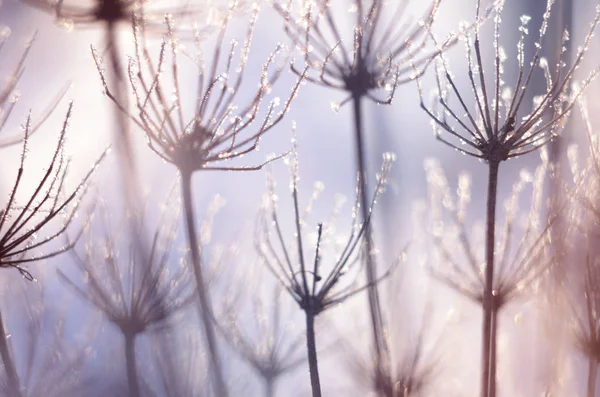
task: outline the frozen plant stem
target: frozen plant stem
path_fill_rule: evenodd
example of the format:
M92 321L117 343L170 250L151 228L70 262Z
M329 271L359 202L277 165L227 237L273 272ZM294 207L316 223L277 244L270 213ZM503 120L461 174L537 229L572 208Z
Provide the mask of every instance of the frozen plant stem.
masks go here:
M312 393L312 397L321 397L321 388L318 367L318 363L316 347L316 340L314 324L315 320L315 314L307 310L306 312L306 333L308 358Z
M588 369L588 378L587 393L587 397L595 397L595 390L597 374L598 365L598 361L594 358L590 358L589 360Z
M140 397L140 387L138 379L138 375L136 358L135 353L135 340L136 334L131 332L124 332L125 343L126 365L129 394L130 397Z
M115 134L117 142L118 158L125 172L121 173L123 180L123 189L125 189L125 196L128 209L133 210L135 207L135 203L139 203L137 191L137 173L135 169L135 165L133 147L129 130L129 121L126 114L121 111L118 106L114 106L119 130L117 134ZM116 27L114 23L109 22L106 28L106 42L109 48L109 53L111 69L114 80L115 90L116 96L118 101L124 108L128 109L125 82L116 33Z
M491 317L490 347L490 370L491 384L490 391L489 395L495 397L496 395L496 389L497 347L498 314L500 308L495 299L494 299L492 304ZM492 295L496 292L492 291Z
M293 245L297 250L297 259L291 256L283 237L277 214L273 180L270 180L271 222L264 216L262 220L264 228L261 232L264 238L257 245L261 258L272 273L284 287L305 314L306 322L306 340L312 391L312 397L321 397L321 392L318 368L314 322L316 316L329 308L340 304L352 297L368 289L373 284L367 283L361 286L357 286L356 280L340 285L339 281L345 278L347 268L359 262L362 257L358 251L371 219L372 209L378 195L382 190L394 157L388 154L384 155L384 161L381 171L377 176L377 182L374 196L367 206L370 210L364 222L360 226L355 213L357 209L353 210L351 233L342 251L328 272L324 272L322 263L324 259L321 250L321 243L323 235L323 223L318 223L314 260L311 265L305 261L302 227L303 222L300 215L298 195L298 168L296 146L292 150L292 197L294 205L295 241ZM380 282L389 276L393 270L391 266L386 272L376 279L374 283ZM276 250L272 240L274 236L281 247L281 257Z
M195 278L200 307L200 314L204 328L204 333L209 354L212 363L213 387L217 397L227 397L228 395L222 372L222 366L216 341L213 319L213 312L209 296L208 290L204 281L199 250L193 205L193 196L191 190L191 172L181 170L181 177L182 198L185 211L185 217L188 242L191 254L193 273Z
M15 365L10 353L4 324L3 323L3 319L0 312L0 330L2 334L0 338L0 354L8 380L8 387L10 391L9 397L21 397L20 387L20 383L18 375L16 370Z
M486 257L485 270L485 286L483 300L482 348L482 378L481 383L482 387L481 394L482 397L495 397L496 387L496 365L495 361L496 357L496 311L494 301L494 292L493 288L494 272L494 257L495 235L496 212L497 190L499 166L499 161L493 159L488 162L489 177L488 182L486 213L487 211L486 228L486 243L485 253Z
M129 222L129 227L134 240L135 246L144 262L148 262L145 257L146 253L145 246L143 239L143 234L138 233L135 226L137 214L135 209L142 200L140 196L139 181L135 158L129 125L129 120L127 114L122 111L116 104L114 107L118 128L115 138L117 149L117 155L121 168L125 171L120 173L126 208L132 215ZM106 29L106 42L109 48L110 63L113 77L114 86L114 90L118 103L126 109L128 108L127 90L118 43L118 37L116 33L117 27L114 22L108 21Z
M421 106L433 120L434 132L438 140L461 153L486 161L489 173L486 210L485 267L482 276L477 261L470 260L471 266L477 273L478 282L483 283L483 293L468 293L483 306L481 381L480 397L496 397L497 316L500 306L506 303L507 295L512 295L521 281L517 275L509 282L499 272L496 286L494 282L495 236L498 174L500 162L532 153L559 136L565 125L568 115L580 96L600 72L600 68L593 69L578 85L573 85L573 78L585 55L600 19L600 7L596 12L587 34L574 59L567 66L566 47L569 37L568 32L563 32L558 59L554 67L542 55L542 43L548 28L554 0L547 0L531 60L526 60L526 37L529 31L527 25L531 18L527 15L520 18L517 61L518 71L513 88L509 90L505 81L503 64L507 58L500 44L500 30L505 1L495 1L493 44L484 46L493 48L494 61L491 68L485 68L483 61L479 25L474 29L474 36L467 32L467 61L470 90L461 92L444 56L440 54L436 75L437 88L436 97L437 109L431 110L424 104L421 84L418 84ZM535 92L536 73L541 73L546 81L546 90L540 95ZM476 19L480 20L481 0L477 0ZM527 97L533 95L532 106L524 105ZM544 261L534 260L531 264L544 267ZM517 264L517 269L525 269L522 264ZM475 104L473 108L469 104L473 99ZM546 238L541 234L539 242ZM461 285L454 283L464 292Z
M265 385L265 397L274 397L275 382L275 378L273 377L266 377L265 379L264 377Z
M366 271L368 287L368 294L371 323L373 338L373 345L375 352L376 366L382 365L382 353L383 343L382 334L383 328L376 278L376 263L373 253L373 242L371 225L369 223L365 231L364 246L366 262ZM366 182L367 169L366 164L361 102L362 95L353 95L352 100L354 113L356 157L360 198L360 204L362 221L366 222L370 215L369 202L367 195L367 180Z

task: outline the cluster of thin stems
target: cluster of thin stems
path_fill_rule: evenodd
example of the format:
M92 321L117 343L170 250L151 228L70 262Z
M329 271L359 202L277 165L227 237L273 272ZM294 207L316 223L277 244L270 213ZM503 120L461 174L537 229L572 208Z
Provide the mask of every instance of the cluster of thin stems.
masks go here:
M345 92L348 96L338 104L331 105L335 111L348 102L352 102L353 110L354 141L356 169L360 176L360 207L362 219L367 226L363 243L366 263L365 270L370 287L368 293L374 353L376 366L381 366L386 359L385 330L382 318L379 294L376 284L377 272L373 232L367 221L370 209L368 194L368 156L366 148L367 131L363 127L363 99L368 99L378 104L391 104L398 87L422 75L436 56L455 42L455 37L449 37L439 48L433 47L428 39L439 9L441 0L433 0L421 19L416 19L406 11L412 3L407 0L398 1L394 3L381 0L338 2L321 0L301 0L298 13L291 0L275 2L275 9L285 18L285 31L299 51L302 59L312 73L306 78L309 82ZM341 14L336 5L352 11L344 16L352 21L347 30L340 28L347 22L335 16ZM292 71L298 75L300 71L292 63Z
M237 166L227 164L255 150L261 138L282 120L297 92L303 77L299 78L281 109L276 109L280 101L274 100L267 105L265 114L261 115L263 101L280 75L283 68L276 63L282 49L279 45L271 54L263 66L259 76L260 84L255 94L246 104L241 106L237 103L242 89L250 47L259 9L255 6L241 51L236 53L236 40L226 45L225 34L239 2L233 1L222 21L210 62L206 65L202 57L200 34L194 34L195 55L186 51L173 30L173 22L168 14L165 18L166 34L159 50L158 61L154 62L148 49L143 21L134 18L134 39L137 52L128 65L128 79L133 91L135 111L131 112L126 103L108 87L98 54L94 55L106 94L119 108L146 136L149 147L160 157L177 168L181 176L182 203L193 272L195 279L200 312L211 363L212 378L215 393L221 397L228 395L215 333L213 311L208 286L205 280L202 257L198 239L192 189L192 174L197 171L216 170L259 170L269 161L252 166ZM197 69L197 99L191 115L184 117L185 100L181 91L180 58L183 54ZM170 65L170 79L165 70ZM235 65L236 54L240 58Z
M244 274L244 284L240 283L239 290L243 296L237 294L225 302L221 319L218 323L219 331L223 338L254 371L264 384L264 397L275 397L277 388L277 384L281 377L294 371L307 361L301 353L304 337L303 333L293 332L289 319L289 310L285 310L284 291L280 284L275 284L271 291L262 284L252 291L248 287L248 275ZM250 325L243 315L244 309L249 309L252 317ZM244 305L243 300L248 300L248 304ZM265 293L257 288L266 289Z
M70 105L48 166L26 200L21 198L29 139L54 110L64 94L64 89L35 122L28 116L21 135L0 137L0 149L22 143L22 153L15 181L0 214L0 267L17 269L28 281L34 279L26 265L71 250L81 281L59 271L60 278L80 298L93 306L123 334L128 396L139 397L151 392L141 378L135 344L138 336L149 333L156 337L160 390L167 395L192 394L193 364L184 368L186 381L172 372L177 363L164 330L172 327L173 316L196 299L212 392L217 397L230 396L218 335L233 347L264 381L266 396L274 396L276 381L305 361L298 355L300 338L282 347L281 294L286 291L304 314L309 373L313 397L322 396L315 323L318 315L362 292L367 291L374 364L367 376L374 392L385 397L405 397L422 392L433 368L423 364L421 336L413 353L402 362L393 363L377 285L391 274L393 265L379 275L373 229L373 207L386 182L393 156L385 153L383 167L375 180L373 197L369 197L367 131L364 126L364 100L389 106L403 84L416 80L421 107L432 120L436 139L460 153L481 160L488 170L483 241L484 253L478 252L477 234L468 229L465 221L471 194L469 175L460 175L456 198L438 163L426 162L434 238L442 266L429 266L432 276L483 308L480 397L497 397L497 347L499 315L505 306L536 287L557 261L549 252L551 238L563 238L553 226L566 204L558 203L543 224L543 193L547 161L532 174L522 172L506 202L503 226L496 220L500 163L538 150L561 134L570 112L600 70L594 69L577 85L574 80L600 21L600 6L578 51L568 60L568 31L563 33L555 65L542 56L554 0L548 0L534 44L529 48L530 16L521 17L518 30L515 79L509 80L505 74L506 55L500 37L505 0L497 0L485 10L477 0L475 23L440 41L432 31L443 1L432 0L419 20L407 15L411 0L299 0L271 0L273 8L283 20L285 33L300 56L290 64L296 79L284 101L267 99L294 54L279 43L264 62L258 74L248 83L248 62L260 8L254 2L242 44L227 40L231 23L243 4L231 0L226 11L217 15L214 47L208 52L204 46L206 27L193 26L188 47L178 26L182 19L207 12L203 8L183 7L152 9L150 0L97 0L88 6L65 0L22 0L54 15L61 23L78 28L99 26L104 30L108 69L99 50L92 45L92 53L104 92L116 112L114 139L121 171L123 196L129 216L126 220L128 239L114 233L105 208L100 207L102 239L90 231L82 254L76 247L88 224L87 220L73 233L66 233L78 213L89 179L106 151L73 190L65 187L69 161L65 155L65 136L72 109ZM314 251L308 252L298 189L298 166L296 145L291 149L293 239L287 242L279 213L273 178L269 179L269 198L257 225L255 245L261 260L279 284L274 291L270 328L260 323L257 332L267 334L264 340L254 342L239 325L234 305L226 307L227 319L215 316L203 245L198 232L192 178L196 171L257 171L286 153L246 165L241 159L257 151L260 141L283 120L304 81L346 93L334 111L351 102L357 189L348 239L327 268L330 228L318 223ZM600 266L592 248L600 212L596 203L600 173L598 141L583 110L590 147L590 162L578 175L572 196L577 198L579 213L591 213L592 222L575 222L571 231L582 232L587 245L579 280L583 297L571 297L576 344L589 360L588 397L594 397L600 353ZM141 132L153 154L178 169L182 210L189 260L173 273L170 254L174 244L179 214L159 219L160 228L146 241L146 221L137 207L142 203L132 134ZM59 395L67 389L41 390L29 372L21 378L7 338L0 338L0 355L6 374L0 387L9 397L24 397L35 394ZM15 89L23 73L30 42L17 58L7 83L0 88L0 132L16 107ZM445 51L460 40L465 43L467 63L464 82L453 75ZM532 189L527 221L515 246L520 196ZM421 80L430 65L435 65L434 104L426 104ZM126 64L119 46L119 25L126 25L135 48ZM480 25L492 14L494 18L490 54L482 44ZM65 372L45 362L41 381L51 383ZM188 105L185 61L194 69L196 86ZM65 365L69 376L85 359L84 353ZM163 39L154 53L149 43L153 34ZM540 75L547 84L540 90L534 85ZM33 323L31 349L39 336ZM56 231L47 226L59 219L63 221ZM8 38L0 34L0 52ZM120 245L126 245L126 255L118 255ZM0 332L7 329L0 313ZM28 364L34 353L27 351Z
M187 269L183 266L177 269L172 265L171 254L176 233L177 217L164 214L159 221L159 227L153 234L148 252L140 257L134 241L118 234L109 220L105 209L101 208L100 215L104 237L100 239L97 231L89 232L84 252L80 254L76 248L72 251L74 262L85 281L82 285L59 270L59 276L82 300L94 306L111 323L119 330L124 339L124 347L129 397L138 397L142 395L136 355L135 343L139 336L151 332L155 333L168 328L174 315L192 301L193 291ZM138 220L137 233L143 233L146 225ZM126 247L126 254L119 254L120 250Z
M263 215L256 245L262 259L267 267L298 305L305 315L306 323L306 340L312 393L313 397L320 397L322 393L318 367L315 322L317 316L333 306L341 303L387 278L392 271L393 266L373 281L368 280L364 285L360 285L355 275L353 279L350 275L353 268L360 267L361 257L369 254L360 249L371 219L372 209L378 195L385 185L387 175L394 157L386 153L381 171L378 175L375 193L369 204L369 211L367 219L359 225L357 217L353 216L351 231L347 241L328 270L324 265L326 238L327 231L321 222L317 227L317 239L312 257L306 256L303 232L303 222L298 196L298 168L297 153L294 147L292 151L293 158L291 162L292 179L293 221L295 227L294 240L290 243L286 242L277 212L276 199L273 182L270 178L270 202ZM355 212L358 208L361 183L358 184Z
M573 344L587 360L588 364L586 387L586 397L596 397L598 367L600 360L600 319L598 315L600 308L600 257L597 249L598 233L598 225L600 225L600 209L598 205L598 197L600 185L600 149L598 136L588 111L588 106L584 98L579 98L579 108L586 136L584 150L571 146L568 151L569 164L573 175L573 180L567 191L572 198L572 204L567 218L569 237L561 247L566 251L557 256L563 271L564 276L558 286L565 294L570 319L569 323ZM581 162L582 154L587 155L587 159Z
M35 277L28 268L30 264L58 256L73 247L87 225L86 218L69 237L67 232L75 222L76 215L82 211L82 199L88 187L90 177L105 156L106 150L73 189L66 186L70 162L65 153L67 126L71 117L73 105L69 104L55 147L43 171L37 180L29 180L32 166L28 158L30 139L54 111L65 93L64 88L44 111L37 121L32 121L31 111L22 128L22 133L4 137L0 141L0 148L7 151L10 146L21 145L21 153L17 168L4 170L5 176L14 177L14 181L1 205L0 216L0 267L17 269L26 280L33 281ZM15 325L6 323L4 316L0 313L0 357L6 373L0 384L3 395L14 397L40 395L56 396L75 391L78 385L72 373L81 366L87 354L71 355L62 341L64 333L59 323L55 333L41 333L46 325L40 315L45 312L45 307L35 307L29 295L25 293L20 308L24 313L29 313L29 324L27 328L24 371L20 374L17 368L17 359L22 360L21 355L16 356L11 342L5 337L7 330ZM25 61L33 42L33 37L21 53L0 91L0 133L9 128L8 120L16 107L18 98L17 86L25 71ZM38 345L49 342L48 355L38 352ZM4 33L0 39L0 51L8 43L8 33ZM33 189L26 187L33 181ZM57 358L54 354L64 354Z
M27 279L31 281L35 278L27 268L29 264L57 256L72 248L80 237L87 224L87 219L69 239L66 232L80 209L82 197L92 173L106 153L98 160L92 169L73 190L67 191L65 185L69 162L64 156L64 140L71 109L70 105L57 145L46 171L37 184L32 194L23 203L20 196L25 168L25 156L27 152L29 119L25 126L25 133L20 166L10 195L0 214L0 267L14 267ZM0 338L0 356L7 372L6 394L13 397L22 397L22 387L6 338ZM53 221L62 221L61 225L54 229L51 228ZM1 318L0 331L5 332L6 328Z
M598 11L582 44L570 65L564 58L566 51L566 42L569 38L568 32L563 33L558 60L553 68L542 55L542 46L548 27L553 1L548 1L531 57L527 57L526 38L528 34L530 17L526 16L521 17L517 47L517 77L512 88L506 85L504 74L504 63L507 57L500 41L500 29L505 1L500 1L496 9L492 52L493 60L491 69L485 66L479 27L465 38L468 66L468 88L462 91L457 80L450 71L449 63L442 54L437 63L437 73L436 108L430 109L421 98L421 106L432 119L437 139L461 153L483 160L488 168L488 179L485 236L485 263L482 280L475 280L478 290L481 283L484 291L481 300L483 310L482 341L481 397L496 397L496 331L497 313L500 306L498 291L504 285L497 279L496 260L504 261L496 249L498 244L496 215L497 191L500 165L503 161L533 152L552 140L563 129L568 115L580 95L598 73L600 69L593 69L578 87L574 87L573 82L575 71L581 64L600 18ZM546 78L546 88L540 93L536 92L533 82L538 72ZM525 101L528 95L534 95L533 103L528 107ZM481 5L478 0L476 13L479 18ZM477 265L477 261L473 258L472 265ZM471 252L467 245L464 250Z

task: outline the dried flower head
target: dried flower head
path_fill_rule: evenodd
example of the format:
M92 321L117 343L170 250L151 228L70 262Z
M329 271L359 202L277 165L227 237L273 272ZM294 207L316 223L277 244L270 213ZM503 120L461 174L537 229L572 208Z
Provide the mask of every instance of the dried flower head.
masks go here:
M276 209L276 195L274 189L274 181L270 178L270 208L266 208L262 216L261 229L257 233L256 247L267 267L304 311L313 315L317 315L332 306L342 302L368 288L369 284L357 288L357 279L347 283L341 282L347 273L359 260L359 246L371 217L359 225L355 205L351 233L340 254L327 274L323 273L322 256L322 243L327 232L322 223L318 224L314 258L311 266L306 259L302 226L304 222L301 218L298 199L298 172L295 148L292 153L294 157L292 163L292 194L294 210L295 239L291 245L285 243ZM383 189L394 156L386 153L376 187L375 194L371 202L370 215L378 194ZM391 274L392 266L385 273L374 281L379 282ZM295 258L291 253L292 248L298 252Z
M33 192L19 205L22 180L25 171L26 155L28 151L28 140L31 127L31 117L28 117L24 130L23 148L21 154L21 160L16 179L7 201L0 212L0 267L13 267L19 270L23 276L29 279L34 279L24 266L29 263L53 257L72 248L83 231L83 227L76 233L76 237L63 246L51 249L42 253L35 253L40 248L47 248L62 237L66 237L67 230L77 214L89 180L94 171L105 156L107 151L103 153L80 183L72 191L66 191L65 184L69 166L69 160L65 158L64 153L65 136L72 109L72 104L70 104L58 141L51 160ZM58 229L44 236L42 233L55 218L63 218L63 223Z
M201 58L200 40L197 34L195 42L198 56L194 57L184 51L173 32L170 17L166 18L168 33L160 48L158 64L154 64L142 37L143 33L140 26L136 25L136 58L131 60L129 66L129 80L134 93L138 116L130 115L135 124L146 134L150 148L166 161L173 164L181 171L187 173L202 169L223 170L248 170L261 168L264 164L248 167L238 167L219 165L223 161L237 158L256 149L260 138L280 121L289 109L292 100L296 95L302 78L298 80L280 111L275 110L280 101L278 97L269 103L266 114L262 120L258 120L261 103L281 73L282 68L278 66L272 74L271 69L283 47L278 46L263 66L258 89L246 106L240 107L235 103L241 90L254 29L259 9L255 6L239 57L239 65L234 66L236 40L232 41L225 60L224 71L218 72L222 62L222 53L226 29L232 16L235 1L223 21L210 65L207 69ZM186 119L183 113L184 105L182 96L178 57L182 52L196 63L198 70L197 102L194 107L194 114ZM106 94L125 112L129 112L109 90L103 75L98 54L94 52ZM172 71L171 86L166 90L164 86L169 75L164 70L170 62Z
M498 231L500 238L495 244L495 251L499 263L495 266L492 299L492 305L496 311L534 286L549 269L553 262L552 256L548 254L551 227L557 216L551 216L547 223L542 221L543 186L547 169L542 165L532 174L525 170L521 171L519 180L513 187L512 194L505 203L504 224ZM467 211L471 196L471 187L470 176L466 173L460 174L456 198L451 189L441 168L435 160L427 160L426 165L427 178L430 191L430 210L433 236L439 252L439 265L431 266L430 270L434 276L455 291L477 303L482 304L484 299L485 279L485 264L483 252L478 252L477 247L483 246L481 238L484 234L480 225L470 230L466 226ZM526 196L531 197L530 207L525 211L519 211L519 201ZM521 230L519 236L514 235ZM518 240L516 248L514 240Z
M571 239L561 246L565 252L561 252L564 266L559 283L560 291L565 292L571 320L569 324L576 348L588 359L587 395L595 395L596 382L600 360L600 317L597 312L600 308L600 254L594 243L598 237L598 227L600 223L600 209L597 202L600 192L600 147L598 131L594 129L584 96L578 100L587 140L584 152L574 145L568 147L567 154L573 178L572 185L568 187L567 193L576 199L572 201L565 227L569 229Z
M445 58L440 53L437 64L437 74L436 109L431 110L424 103L420 86L421 106L431 118L437 139L462 153L482 159L487 162L496 163L532 152L557 136L565 125L566 117L583 91L600 71L600 67L594 69L578 87L572 84L576 69L580 66L600 19L600 6L589 30L570 67L566 58L566 43L569 39L568 31L564 31L556 65L552 67L542 55L542 43L547 33L553 0L548 0L546 8L530 60L526 61L526 38L528 34L530 17L525 15L520 18L517 60L518 71L514 87L506 86L504 64L508 57L500 43L500 28L505 0L498 2L494 22L493 53L494 62L491 70L484 67L479 28L475 29L474 37L467 35L465 40L468 63L468 80L470 86L466 92L461 92ZM525 96L533 94L536 71L542 74L546 81L546 90L534 96L531 107L525 105ZM477 11L479 16L480 4L478 0Z
M254 291L247 287L247 280L245 276L246 285L239 288L243 291L239 298L227 300L224 306L222 320L218 320L219 330L223 337L260 377L265 382L265 396L275 396L275 382L282 376L293 371L304 363L306 359L300 352L303 347L304 337L302 333L290 331L289 321L282 315L286 314L282 300L283 290L277 283L268 297L260 290ZM252 324L248 324L242 314L247 305L251 306L252 316Z
M74 281L63 272L59 271L61 278L80 297L94 306L125 335L132 336L148 331L156 331L168 326L168 322L174 314L191 301L192 295L191 281L185 266L181 265L176 269L171 264L170 255L176 234L176 217L164 212L159 221L160 226L153 234L148 253L142 259L133 242L129 243L126 255L120 254L122 237L111 228L105 209L100 207L105 238L101 239L90 231L88 238L83 255L74 250L75 265L84 277L84 285ZM140 218L137 225L137 232L142 233L145 229L144 219ZM140 262L147 258L148 263Z
M421 352L422 346L416 346L412 356L405 357L405 361L396 362L396 367L390 372L383 366L378 368L373 366L369 369L376 371L370 375L372 376L371 383L374 389L379 395L387 397L395 397L416 396L423 395L431 380L433 369L432 365L423 367Z
M367 97L378 103L385 104L391 103L397 86L414 79L422 74L437 54L454 41L450 38L438 49L428 49L428 35L437 15L441 0L434 0L421 19L415 19L406 12L411 2L407 0L397 1L396 4L382 0L355 0L338 2L321 0L302 0L299 15L293 15L292 2L288 0L284 6L274 1L275 8L285 19L285 31L302 54L305 63L315 74L306 78L310 82L348 92L350 96L334 107L337 109L353 98ZM346 23L336 15L343 15L355 21L347 32L339 28ZM303 73L292 64L292 70L298 74ZM378 97L376 93L384 91L384 97ZM343 8L339 10L333 9L336 4Z
M423 332L415 339L410 337L407 345L412 346L401 353L394 350L390 355L390 362L382 365L374 365L373 361L362 358L355 353L351 352L351 370L354 378L381 397L402 397L426 395L434 377L436 367L435 362L426 360L423 342Z
M131 23L132 13L138 13L144 16L144 21L149 24L154 23L158 26L166 13L176 17L180 16L182 17L199 11L185 6L146 10L146 6L152 2L148 0L94 0L92 4L82 5L80 1L48 0L22 0L26 3L35 7L54 14L58 22L68 28L74 27L92 27L98 24L105 24L112 26L120 22Z

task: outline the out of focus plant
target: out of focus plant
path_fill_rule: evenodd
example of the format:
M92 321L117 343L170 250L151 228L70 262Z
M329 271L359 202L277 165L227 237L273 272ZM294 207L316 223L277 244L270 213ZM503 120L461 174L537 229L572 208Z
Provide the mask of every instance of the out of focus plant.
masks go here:
M237 76L231 80L235 53L235 40L228 49L224 44L226 30L233 15L237 2L233 1L228 12L222 22L222 27L217 38L211 62L207 68L199 57L195 62L198 68L198 95L193 114L187 118L183 114L184 105L180 90L179 61L180 46L172 28L172 22L167 15L166 22L168 33L161 46L157 63L153 62L145 42L143 26L136 24L136 57L129 63L129 77L136 104L137 115L129 113L129 109L110 90L99 65L102 80L107 94L136 125L146 134L150 148L163 159L176 166L181 175L181 186L187 233L193 271L196 281L206 342L211 356L215 391L220 396L227 396L214 329L212 306L207 285L204 279L202 262L197 235L191 186L194 171L213 170L258 170L266 163L250 166L232 166L223 163L240 157L255 150L261 137L282 120L298 90L302 77L298 79L281 110L277 110L279 98L268 103L266 114L260 119L261 104L282 71L282 67L275 65L282 48L278 46L263 65L259 79L260 83L254 96L241 108L236 103L242 84L259 7L254 9L239 57ZM202 54L200 39L196 36L196 49L198 57ZM171 81L167 79L164 69L167 64L171 65ZM223 50L227 51L225 60L221 55ZM168 91L164 85L170 85Z
M569 38L568 33L563 34L561 52L555 66L551 66L546 58L542 57L542 43L546 34L554 1L550 0L547 4L533 54L528 62L525 58L525 39L528 34L530 17L524 15L519 26L518 54L517 58L518 70L513 88L506 85L504 64L507 57L500 43L500 29L505 1L499 2L494 21L493 52L492 68L486 68L483 59L479 27L465 38L466 44L469 87L462 92L451 72L449 63L443 55L439 56L437 66L436 108L432 111L421 99L422 107L432 119L437 139L461 153L483 160L488 168L488 178L485 238L484 246L486 247L482 303L483 315L481 382L481 397L496 397L496 332L495 317L502 302L496 293L501 286L496 278L496 214L497 192L500 164L507 160L533 152L552 140L563 129L568 115L581 93L597 75L600 68L592 70L582 84L575 89L572 85L575 71L581 63L600 19L600 13L596 13L582 46L568 68L567 60L563 58L566 51L565 43ZM528 105L525 100L527 94L533 92L533 76L540 74L546 79L546 88L539 95L535 95L532 104ZM478 0L476 12L478 19L482 2Z
M111 225L105 208L101 207L100 214L104 237L100 240L95 233L89 232L83 253L73 250L74 262L82 276L84 283L76 282L62 271L58 271L62 280L83 300L89 303L105 316L108 321L118 328L123 336L129 395L133 397L142 396L135 349L137 336L147 333L161 331L168 327L173 316L193 299L193 291L189 275L185 266L172 264L171 253L176 235L176 224L178 216L165 211L159 220L159 226L152 236L152 242L146 255L140 256L134 242L117 232L115 227ZM138 233L143 233L145 225L143 217L137 227ZM126 254L119 254L123 246L127 247Z

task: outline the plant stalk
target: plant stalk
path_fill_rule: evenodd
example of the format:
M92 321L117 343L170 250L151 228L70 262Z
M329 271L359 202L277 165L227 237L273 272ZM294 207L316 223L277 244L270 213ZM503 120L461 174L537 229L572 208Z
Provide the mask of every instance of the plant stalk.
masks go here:
M133 211L140 202L138 181L139 181L136 165L131 134L129 130L129 123L128 116L115 105L114 107L118 124L118 128L115 131L115 138L117 149L118 160L123 171L120 174L122 178L123 188L125 192L125 197L128 210ZM110 68L114 82L115 89L111 90L115 93L116 100L126 109L128 108L128 101L127 92L116 32L116 26L112 23L108 23L106 30L106 40L109 51Z
M490 160L488 164L489 175L488 180L486 215L486 240L485 253L486 257L485 270L485 286L483 300L482 348L481 389L481 397L488 397L495 396L496 392L496 369L495 358L496 335L493 331L493 317L495 316L494 299L494 260L495 238L496 215L497 193L498 176L500 162L495 160Z
M193 274L195 278L200 307L200 316L202 320L207 347L209 351L209 356L212 363L213 386L216 397L227 397L228 393L222 371L221 359L218 350L215 333L213 318L213 312L208 291L204 280L198 243L193 204L193 196L191 190L191 172L181 170L181 177L182 198L185 212L185 220L189 247L191 254Z
M596 382L598 366L598 361L593 358L589 358L588 376L587 393L587 397L595 397Z
M368 286L368 294L371 323L373 338L373 344L377 369L382 368L382 351L385 351L385 347L383 335L383 323L378 291L376 283L377 272L376 265L376 261L373 254L373 233L370 223L365 230L364 239L364 246L366 257L366 273ZM354 95L352 100L354 113L355 137L355 144L359 189L361 214L363 222L367 222L370 216L370 203L367 194L367 166L365 156L366 149L365 146L362 116L361 99L361 95Z
M492 308L491 321L490 346L490 376L493 377L492 381L490 384L489 397L496 397L496 386L497 356L497 341L498 319L499 308L494 304Z
M126 366L129 395L131 397L140 397L141 393L139 381L138 376L137 364L135 352L135 342L136 334L129 332L124 332L125 344Z
M314 326L315 316L310 310L305 310L306 318L306 332L307 345L309 368L312 392L312 397L321 397L321 390L316 347L316 339Z
M266 377L264 377L265 397L274 397L275 387L275 381L276 377L270 376Z
M12 356L11 357L9 346L7 341L6 332L1 313L0 314L0 356L6 372L10 393L9 397L21 397L20 381Z

